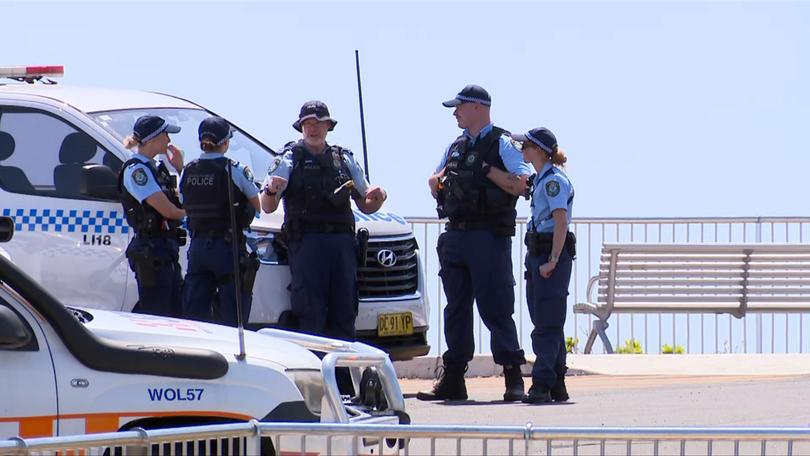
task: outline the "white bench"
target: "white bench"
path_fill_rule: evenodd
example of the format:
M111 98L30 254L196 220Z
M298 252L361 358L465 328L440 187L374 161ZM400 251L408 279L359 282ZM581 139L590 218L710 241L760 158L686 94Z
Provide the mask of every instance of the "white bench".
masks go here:
M730 314L740 319L748 313L793 313L810 312L810 245L796 244L604 244L602 250L599 274L589 280L587 294L590 302L575 304L574 312L596 315L584 352L590 353L598 334L608 354L614 350L605 332L610 316L615 313L707 313ZM596 299L592 299L594 288L597 284Z

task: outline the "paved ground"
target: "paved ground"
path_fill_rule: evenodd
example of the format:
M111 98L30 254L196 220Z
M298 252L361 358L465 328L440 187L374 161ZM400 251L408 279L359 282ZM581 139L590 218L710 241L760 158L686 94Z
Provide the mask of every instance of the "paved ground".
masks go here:
M572 399L569 403L538 406L502 402L503 384L501 378L467 378L470 400L456 403L432 403L415 400L416 391L431 387L432 381L423 379L401 380L407 408L415 424L513 425L522 426L529 422L537 426L565 427L582 426L670 426L674 427L697 426L719 427L724 426L810 426L810 376L753 376L749 375L705 376L626 376L583 375L568 377L567 383ZM572 442L554 443L554 454L574 454ZM708 454L705 443L697 442L686 447L685 454ZM740 454L760 454L760 441L743 444ZM483 451L480 442L466 442L462 454L479 454ZM626 443L607 444L606 454L626 454ZM781 443L768 443L767 454L785 454L788 448ZM445 442L438 445L438 454L456 452L455 442ZM411 454L430 453L428 443L414 443ZM576 450L580 454L599 453L599 445L592 443ZM733 452L733 446L718 444L713 449L713 454L728 454ZM493 444L488 447L489 454L507 454L507 446ZM652 454L652 446L635 445L632 454ZM793 448L794 454L810 454L810 444L801 444ZM680 449L671 445L660 447L659 454L678 453ZM546 454L545 442L530 450L530 454ZM523 454L524 448L515 449L516 454Z
M771 376L710 376L706 377L684 376L619 376L584 375L566 378L571 398L570 403L539 406L502 402L503 382L500 378L467 378L470 400L456 403L424 402L415 399L415 392L432 386L431 380L401 380L401 386L406 396L406 406L415 423L432 423L523 425L528 422L546 426L753 426L757 425L780 426L810 426L810 376L775 377Z

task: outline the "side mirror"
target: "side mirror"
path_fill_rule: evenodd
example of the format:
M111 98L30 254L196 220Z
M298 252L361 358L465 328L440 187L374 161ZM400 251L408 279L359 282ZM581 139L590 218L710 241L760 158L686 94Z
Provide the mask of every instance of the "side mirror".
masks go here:
M31 342L32 336L27 326L17 314L9 308L5 306L0 306L0 349L9 350L14 350L26 347Z
M12 239L14 234L15 224L13 219L9 217L0 217L0 243L8 242Z
M95 164L96 165L86 165L82 167L80 190L81 194L87 196L100 199L111 200L119 200L118 185L118 179L114 172L107 166Z

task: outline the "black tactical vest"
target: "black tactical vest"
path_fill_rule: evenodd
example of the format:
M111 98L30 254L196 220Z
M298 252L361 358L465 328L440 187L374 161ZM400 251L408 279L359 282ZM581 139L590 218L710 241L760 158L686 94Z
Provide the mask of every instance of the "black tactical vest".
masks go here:
M223 236L230 231L230 221L228 185L232 186L237 222L239 226L239 232L249 227L255 215L255 209L249 202L247 198L228 176L227 165L232 162L225 157L215 159L195 160L185 166L180 185L184 204L188 219L188 224L193 236L206 235Z
M285 230L292 240L300 237L304 233L310 232L319 233L354 233L355 227L354 215L351 208L350 193L349 189L337 192L335 191L352 178L343 156L344 152L339 146L331 146L320 156L315 156L307 151L301 140L287 149L292 151L293 165L288 185L284 193Z
M176 181L162 162L157 167L152 160L144 162L136 158L131 158L122 165L118 178L118 186L121 202L123 206L126 220L139 236L174 235L178 222L173 220L166 219L149 204L142 204L127 191L123 184L123 171L133 164L144 164L150 171L163 192L172 204L180 208L181 206L176 189Z
M448 228L465 230L474 229L490 230L500 235L514 235L517 197L506 192L485 176L482 170L482 161L496 168L507 171L499 152L499 139L506 131L494 126L492 131L478 140L471 147L469 138L463 135L456 139L449 149L445 172L445 178L439 199L443 202L443 209L450 221Z

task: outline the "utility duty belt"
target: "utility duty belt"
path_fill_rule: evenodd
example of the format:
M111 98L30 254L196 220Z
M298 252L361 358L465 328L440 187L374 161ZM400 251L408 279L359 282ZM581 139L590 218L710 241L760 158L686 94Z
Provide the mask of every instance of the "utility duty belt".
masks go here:
M180 247L185 246L187 242L187 231L181 227L177 227L173 230L142 230L136 231L135 237L143 240L160 239L175 239Z
M547 255L551 252L553 243L553 233L540 233L533 231L531 231L526 233L524 240L526 246L529 254L534 256ZM564 247L570 254L572 258L576 258L576 236L571 232L567 232Z
M498 225L492 221L450 221L445 225L446 231L489 231L498 236L512 236L515 234L515 230L513 226Z
M282 232L287 240L292 241L300 241L305 233L336 234L355 234L355 227L353 223L340 223L312 222L305 222L296 217L294 217L285 221L282 227Z

